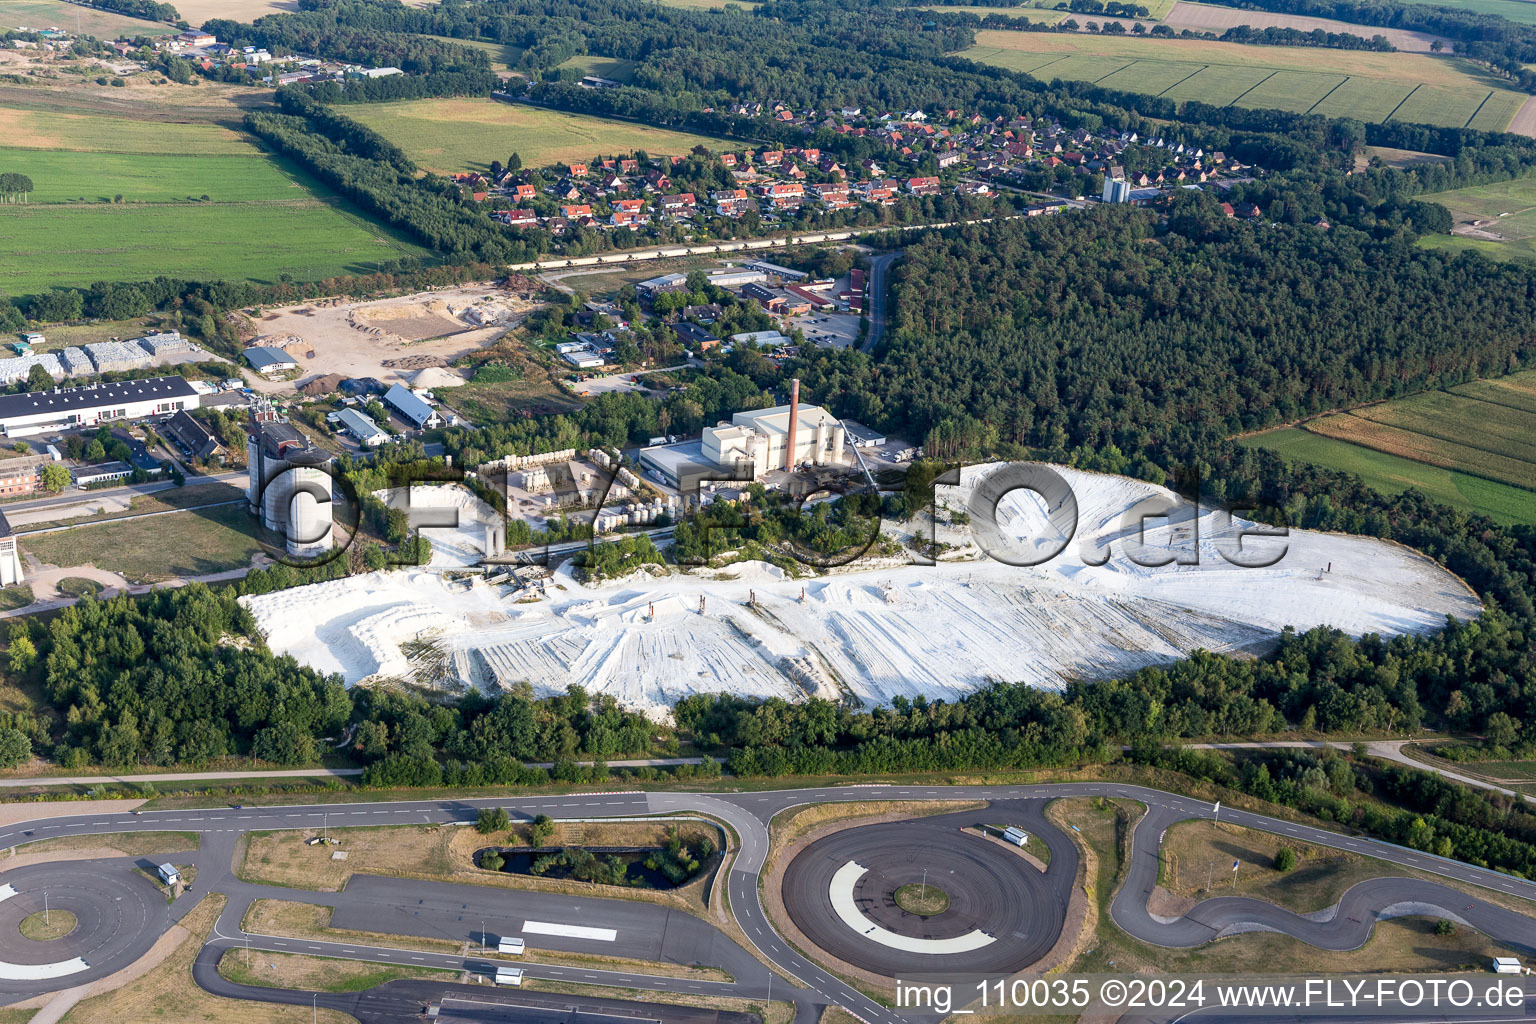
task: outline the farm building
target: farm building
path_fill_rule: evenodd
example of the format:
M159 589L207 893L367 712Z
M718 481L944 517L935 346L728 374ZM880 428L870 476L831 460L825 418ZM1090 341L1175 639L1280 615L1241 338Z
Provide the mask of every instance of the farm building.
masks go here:
M278 373L298 369L298 364L285 350L270 346L253 346L244 350L243 355L250 366L258 372L264 374Z
M199 407L199 395L180 375L154 378L0 396L0 432L13 438L83 426L90 426L108 420L137 420Z
M383 396L384 402L400 414L403 418L417 429L429 429L442 425L442 418L429 404L409 389L399 384L394 384Z

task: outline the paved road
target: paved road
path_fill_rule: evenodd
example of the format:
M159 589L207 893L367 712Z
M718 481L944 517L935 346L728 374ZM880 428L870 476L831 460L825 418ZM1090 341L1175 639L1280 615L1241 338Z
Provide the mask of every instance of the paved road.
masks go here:
M870 303L869 312L869 329L861 351L872 354L882 341L888 317L888 292L887 271L893 263L905 254L901 251L881 253L871 259L871 268L868 286Z
M966 224L989 223L994 219L1011 219L1021 214L1010 214L1003 218L982 218L921 224L849 229L794 234L781 237L702 243L696 245L616 251L594 256L565 258L557 257L506 266L507 271L542 271L565 268L634 263L692 255L711 255L719 253L745 252L832 241L849 241L872 234L934 230Z
M1248 914L1249 922L1283 931L1304 928L1295 916L1257 901L1217 907L1217 917L1158 922L1144 912L1148 877L1154 879L1158 837L1167 825L1182 819L1211 817L1212 806L1181 796L1112 782L949 788L877 785L734 794L638 793L512 796L492 800L228 808L78 816L0 827L0 847L61 835L181 829L202 833L202 848L189 861L198 867L197 889L227 893L229 904L200 963L199 982L207 981L218 951L242 943L240 922L252 898L298 899L327 904L363 922L380 910L380 891L365 879L355 895L264 887L237 880L231 871L239 835L250 830L472 821L480 807L501 806L524 818L541 813L570 819L684 811L713 814L733 828L740 845L725 882L730 910L748 941L805 988L775 985L775 997L793 1000L805 1014L824 1004L842 1005L870 1024L896 1024L907 1019L838 980L785 943L767 918L759 894L759 879L769 847L768 821L781 811L816 802L899 800L1022 801L1010 813L1034 814L1030 804L1066 796L1112 796L1138 800L1150 809L1134 836L1134 859L1128 882L1111 907L1121 928L1172 946ZM1536 923L1453 890L1438 891L1429 883L1380 878L1346 895L1343 918L1391 910L1404 902L1417 904L1417 911L1467 920L1511 945L1531 947ZM1536 901L1536 883L1375 841L1224 809L1222 819L1320 845L1374 857ZM720 932L669 947L665 937L626 938L622 942L663 942L661 948L686 950L701 962L727 960L735 969L731 983L613 973L598 978L625 987L763 998L769 975ZM422 901L415 912L419 935L423 929L471 939L476 930L497 933L488 920L483 926L475 908L490 907L488 891L416 882L401 882L408 907L412 899ZM250 936L251 947L295 952L319 952L381 962L429 964L430 954L321 942L317 951L301 940ZM611 900L558 896L570 902L566 920L614 929L616 933L654 927L653 923L619 915ZM61 987L60 982L0 985L0 992L16 998ZM628 948L614 943L621 940L569 940L564 947L599 953ZM1346 928L1314 933L1330 942L1343 942L1353 936ZM49 869L62 881L81 873L77 865L60 864ZM0 958L5 960L18 940L0 934ZM530 920L502 906L494 920ZM167 921L145 920L142 929L158 936ZM475 958L453 957L455 970L476 966ZM171 906L173 920L195 901L184 899ZM96 869L131 875L131 863ZM113 958L91 965L107 971L124 963ZM548 973L553 967L535 967L536 957L519 966ZM1035 825L1042 839L1052 835L1049 826ZM714 931L704 921L686 927Z
M16 512L37 510L68 506L105 498L129 498L178 487L173 481L167 480L100 489L84 490L70 488L55 495L4 503L2 507L8 515ZM201 475L187 474L185 487L193 487L216 482L245 483L248 475L243 471Z
M1346 891L1331 915L1299 915L1255 898L1232 896L1204 899L1185 916L1170 920L1151 915L1146 901L1157 881L1161 862L1160 838L1167 829L1189 815L1164 804L1151 804L1134 831L1131 862L1125 883L1111 904L1111 916L1122 929L1145 942L1168 947L1195 947L1235 931L1262 929L1283 932L1319 948L1344 951L1362 947L1378 919L1427 913L1468 925L1531 953L1536 953L1536 921L1447 886L1419 879L1388 877L1364 880ZM1400 854L1394 862L1457 878L1454 863L1410 850L1387 847ZM1279 825L1280 833L1313 843L1319 834L1329 840L1323 844L1341 848L1336 835L1289 823ZM1493 877L1476 882L1536 900L1536 885ZM1223 821L1264 828L1272 819L1228 809L1222 812ZM1347 847L1379 857L1378 844L1357 840L1344 840Z

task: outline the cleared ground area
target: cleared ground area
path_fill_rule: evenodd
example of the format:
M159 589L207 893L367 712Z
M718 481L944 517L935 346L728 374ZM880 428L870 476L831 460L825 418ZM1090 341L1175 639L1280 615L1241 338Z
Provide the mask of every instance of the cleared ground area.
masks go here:
M525 166L590 161L593 157L643 150L652 155L683 155L698 145L724 149L729 143L693 134L491 100L474 98L417 100L394 103L361 105L348 113L403 148L420 166L436 172L487 171L491 160L505 160L510 152L518 152Z
M1536 257L1536 177L1527 177L1424 196L1424 200L1439 203L1451 212L1454 222L1451 235L1428 235L1421 238L1421 244L1437 248L1475 248L1497 258Z
M1038 78L1088 81L1102 86L1183 101L1277 109L1380 122L1392 120L1499 131L1505 129L1528 97L1511 91L1469 62L1457 58L1302 47L1255 46L1200 40L1166 40L1081 33L1029 33L984 29L960 56L1030 74Z
M1071 679L1114 676L1180 658L1195 649L1238 651L1266 646L1280 629L1330 624L1354 634L1433 630L1449 614L1470 619L1480 606L1462 584L1425 557L1368 539L1293 532L1283 557L1269 568L1237 568L1217 553L1231 541L1233 527L1206 510L1195 543L1193 510L1176 506L1162 532L1151 530L1143 561L1178 553L1201 564L1150 568L1126 558L1122 516L1139 501L1172 496L1145 483L1063 470L1081 508L1075 540L1056 556L1030 569L986 559L952 561L932 567L888 563L806 579L789 578L779 568L748 562L701 574L637 575L600 585L583 585L563 566L540 595L474 583L445 583L433 573L383 573L245 599L273 649L353 683L377 675L409 676L415 667L402 646L423 635L434 641L453 678L489 689L528 680L538 692L560 692L573 682L658 714L683 695L722 691L798 699L810 694L880 704L896 696L956 697L1001 678L1054 688ZM1002 505L1010 537L1050 537L1063 529L1058 514L1014 494ZM975 553L966 528L953 527L938 536L960 557ZM988 467L971 467L961 488L940 497L959 507Z
M251 321L251 328L267 343L286 348L300 367L300 377L295 381L258 382L253 386L270 393L292 391L298 383L318 374L338 373L348 377L373 377L387 383L397 382L434 386L430 381L418 382L417 377L425 369L444 366L491 343L524 318L535 304L489 286L469 286L366 302L325 300L265 310Z

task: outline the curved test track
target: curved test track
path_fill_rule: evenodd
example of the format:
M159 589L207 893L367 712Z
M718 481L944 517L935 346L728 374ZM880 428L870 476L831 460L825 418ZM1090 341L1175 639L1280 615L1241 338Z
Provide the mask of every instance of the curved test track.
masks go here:
M1462 921L1517 949L1536 953L1536 920L1435 882L1397 877L1373 878L1348 890L1334 914L1303 917L1258 900L1228 897L1206 900L1180 919L1155 919L1145 903L1156 880L1160 835L1177 820L1212 817L1209 803L1120 783L1089 782L1025 786L939 787L871 785L771 792L704 794L663 792L514 796L479 800L220 808L52 818L0 827L0 848L55 837L137 831L195 831L202 848L173 860L198 867L197 889L225 893L229 901L193 972L198 984L223 996L307 1003L313 994L255 990L223 980L213 968L221 951L249 943L251 948L455 970L484 968L476 957L243 934L240 923L252 900L264 897L325 905L354 929L442 937L476 946L488 935L517 934L529 918L615 927L618 942L535 939L529 946L726 967L733 980L711 981L541 964L532 955L520 964L529 977L657 991L763 999L770 989L767 971L725 934L699 918L662 920L662 907L613 900L359 876L337 894L271 887L240 881L232 872L238 838L247 831L437 823L472 823L479 808L502 806L515 815L590 818L690 812L716 816L733 830L740 844L721 884L740 935L804 988L773 985L772 996L797 1004L797 1024L808 1024L825 1004L842 1005L868 1024L895 1024L932 1015L884 1007L815 964L783 939L764 910L759 891L773 816L798 806L843 801L979 800L986 809L847 829L808 845L785 870L796 891L786 906L797 925L839 957L878 973L1019 970L1048 950L1060 933L1079 857L1074 843L1043 819L1044 804L1055 797L1104 796L1138 800L1149 809L1132 834L1132 863L1110 909L1116 924L1139 940L1171 947L1196 946L1237 930L1275 930L1330 950L1362 945L1376 920L1412 912ZM88 972L21 983L0 978L0 1003L77 985L130 964L197 901L183 898L168 908L156 889L125 860L37 865L0 874L16 892L0 902L0 962L34 965L84 957ZM1535 883L1375 841L1234 810L1223 810L1224 820L1536 901ZM992 940L968 952L926 956L865 939L842 922L831 903L831 877L851 860L866 869L850 881L857 912L897 935L942 939L979 930ZM951 895L954 918L914 919L885 899L888 888L918 879L923 869ZM33 944L15 929L21 917L40 907L44 888L81 919L80 928L60 941ZM1050 849L1050 866L1043 874L1006 848L959 830L982 822L1021 824ZM319 995L317 1004L362 1009L372 997Z

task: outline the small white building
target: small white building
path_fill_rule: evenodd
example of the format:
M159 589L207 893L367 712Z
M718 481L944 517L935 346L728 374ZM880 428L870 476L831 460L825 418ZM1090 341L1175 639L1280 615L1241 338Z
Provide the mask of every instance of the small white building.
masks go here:
M504 936L499 938L498 947L498 953L509 955L522 955L525 950L525 942L522 938Z
M173 887L181 883L181 877L176 867L168 863L158 865L157 872L160 879L165 885Z
M523 978L523 972L520 968L508 967L497 967L495 979L495 985L521 986Z
M1520 974L1522 970L1521 961L1512 957L1495 957L1492 962L1493 972L1501 974Z
M1014 826L1009 826L1003 830L1002 838L1013 845L1023 847L1028 843L1028 834L1023 830Z

